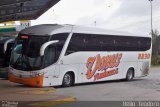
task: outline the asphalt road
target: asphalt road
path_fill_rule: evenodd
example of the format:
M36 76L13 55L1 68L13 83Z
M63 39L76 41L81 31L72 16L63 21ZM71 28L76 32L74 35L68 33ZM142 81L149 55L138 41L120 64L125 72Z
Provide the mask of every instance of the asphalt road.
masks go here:
M125 107L123 104L124 101L158 101L159 106L155 107L160 107L160 67L152 67L151 70L150 75L146 77L141 78L137 78L130 82L128 82L120 80L114 81L110 81L98 83L86 84L82 84L71 87L66 88L60 87L55 87L55 91L53 87L38 89L40 88L35 88L9 82L8 80L0 80L0 107L3 100L4 101L18 101L18 106L21 107L22 104L25 107L31 107L33 106L29 104L32 104L38 101L38 105L45 105L45 107L53 107L53 105L57 107L91 107L89 106L96 107L106 107L104 106L113 107ZM107 101L121 101L119 102L105 102ZM63 101L61 102L57 102L61 104L58 104L54 101ZM76 98L76 102L72 99L70 98ZM131 107L141 107L136 105ZM28 101L34 101L32 102L26 102ZM44 104L43 101L47 101ZM24 102L19 102L19 101L23 101Z
M77 85L73 87L65 88L60 87L56 87L57 91L58 94L67 95L76 97L78 101L160 101L160 67L152 67L151 70L150 75L146 77L138 78L137 78L130 82L122 81L112 81L104 82L93 84L85 84Z

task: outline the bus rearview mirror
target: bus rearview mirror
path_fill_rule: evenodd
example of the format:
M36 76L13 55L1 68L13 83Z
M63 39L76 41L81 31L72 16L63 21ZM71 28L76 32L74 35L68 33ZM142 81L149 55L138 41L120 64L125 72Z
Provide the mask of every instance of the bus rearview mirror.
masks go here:
M7 50L7 47L10 42L14 42L16 40L14 39L10 39L6 41L4 45L4 54Z
M58 43L60 41L58 40L52 40L54 41L50 41L43 44L40 49L40 56L43 56L45 51L45 50L49 45Z

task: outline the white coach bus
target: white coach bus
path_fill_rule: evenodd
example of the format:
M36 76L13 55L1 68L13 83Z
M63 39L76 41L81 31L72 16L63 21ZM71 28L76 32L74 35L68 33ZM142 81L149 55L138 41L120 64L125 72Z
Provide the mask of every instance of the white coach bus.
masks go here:
M66 86L70 86L79 83L85 83L110 80L122 79L131 80L136 77L148 76L149 72L151 57L151 37L147 36L134 35L132 34L100 29L96 28L92 28L80 26L66 25L39 25L31 27L21 31L15 43L12 53L10 62L9 79L10 81L27 85L32 86L40 87L61 85Z

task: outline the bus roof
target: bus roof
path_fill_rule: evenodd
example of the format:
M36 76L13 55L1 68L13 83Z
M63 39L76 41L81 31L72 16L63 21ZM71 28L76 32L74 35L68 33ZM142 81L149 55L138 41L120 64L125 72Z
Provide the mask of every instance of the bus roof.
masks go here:
M68 33L66 32L70 33L68 32L79 33L94 34L109 35L113 35L128 36L136 36L145 37L149 37L149 35L143 35L133 34L125 32L114 31L112 30L103 29L95 27L89 27L81 26L73 25L69 25L65 24L67 25L50 24L41 24L43 25L38 25L30 27L21 31L20 33L22 34L31 35L36 35L43 36L52 35L56 33Z

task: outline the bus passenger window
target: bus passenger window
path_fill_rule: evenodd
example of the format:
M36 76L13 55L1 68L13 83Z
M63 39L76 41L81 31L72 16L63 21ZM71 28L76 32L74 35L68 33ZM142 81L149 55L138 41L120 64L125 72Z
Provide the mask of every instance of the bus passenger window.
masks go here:
M69 33L58 33L60 34L56 34L52 35L51 40L59 40L59 42L56 46L56 59L58 60L59 57L61 52L68 37Z
M91 35L88 34L85 39L86 43L85 41L85 46L86 50L84 51L100 51L100 46L101 48L100 43L100 39L99 41L98 36L94 35L89 34Z
M75 52L84 51L85 49L85 36L82 34L73 34L73 35L68 46L66 53L66 55L68 55Z

